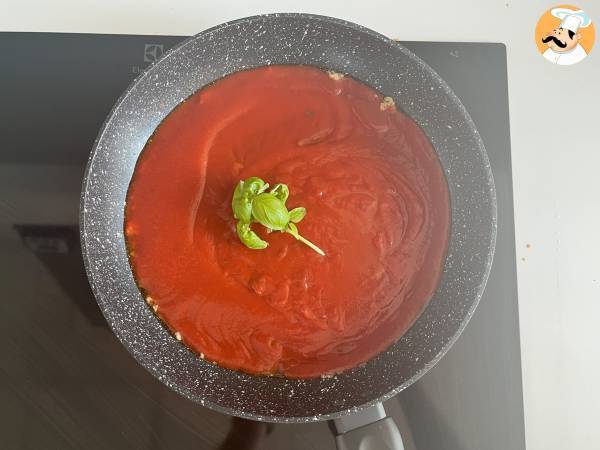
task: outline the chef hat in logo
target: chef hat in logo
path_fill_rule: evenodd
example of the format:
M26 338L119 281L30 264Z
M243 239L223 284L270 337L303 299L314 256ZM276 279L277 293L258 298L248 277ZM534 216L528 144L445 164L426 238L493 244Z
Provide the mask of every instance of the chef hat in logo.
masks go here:
M555 17L561 19L560 27L564 29L569 30L575 33L577 32L579 28L585 28L591 24L591 18L582 10L572 10L568 8L555 8L551 10L551 14Z

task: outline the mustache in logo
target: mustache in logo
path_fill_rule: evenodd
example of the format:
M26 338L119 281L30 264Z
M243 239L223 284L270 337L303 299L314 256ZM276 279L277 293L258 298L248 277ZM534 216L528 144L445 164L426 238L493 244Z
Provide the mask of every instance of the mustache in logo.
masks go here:
M542 38L542 42L545 43L549 43L547 42L553 41L557 46L561 48L565 48L567 45L567 44L562 42L557 38L554 36L548 36L544 38Z

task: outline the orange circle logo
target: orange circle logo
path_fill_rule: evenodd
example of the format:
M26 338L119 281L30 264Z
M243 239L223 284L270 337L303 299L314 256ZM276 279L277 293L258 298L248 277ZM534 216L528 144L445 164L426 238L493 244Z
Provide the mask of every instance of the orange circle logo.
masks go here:
M538 21L535 32L535 39L538 49L545 59L555 64L562 65L570 65L578 63L587 57L590 53L594 44L595 36L595 28L590 17L584 10L572 5L560 5L546 11Z

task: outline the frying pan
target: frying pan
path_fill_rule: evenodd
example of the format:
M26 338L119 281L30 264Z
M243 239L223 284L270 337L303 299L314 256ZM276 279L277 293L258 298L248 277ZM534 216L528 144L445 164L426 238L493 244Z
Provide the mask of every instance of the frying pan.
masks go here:
M445 82L419 58L398 43L358 25L333 18L304 14L274 14L241 19L214 27L190 38L164 56L136 79L117 102L100 131L86 169L81 200L81 237L85 266L95 297L114 333L141 365L174 391L202 405L230 415L270 422L302 422L335 419L338 447L370 449L403 448L397 429L379 404L409 386L431 369L455 342L472 315L483 292L492 263L496 232L496 201L493 179L484 145L467 111ZM451 235L442 278L429 304L410 329L397 342L365 364L330 378L298 379L254 376L222 368L201 359L176 340L162 325L146 305L134 281L127 257L123 233L124 201L138 155L159 123L183 100L202 87L234 71L272 64L308 64L346 73L395 99L396 105L420 125L436 150L447 177L451 200Z

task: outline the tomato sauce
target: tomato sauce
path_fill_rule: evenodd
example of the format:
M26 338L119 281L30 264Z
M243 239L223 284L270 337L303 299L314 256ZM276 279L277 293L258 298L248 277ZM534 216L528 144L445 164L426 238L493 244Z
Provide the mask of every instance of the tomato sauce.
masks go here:
M131 266L140 289L161 320L181 341L205 358L222 366L255 374L274 374L304 378L336 373L361 364L388 347L411 326L434 293L441 274L449 235L450 206L447 185L440 162L421 128L375 90L349 77L342 78L310 66L272 66L234 73L195 93L178 107L159 126L139 157L127 196L124 227ZM236 183L253 175L271 184L286 183L289 187L288 209L304 205L308 215L297 225L301 234L324 250L327 256L319 255L288 234L276 232L269 234L257 223L253 228L270 245L264 250L251 250L239 242L230 203Z

